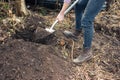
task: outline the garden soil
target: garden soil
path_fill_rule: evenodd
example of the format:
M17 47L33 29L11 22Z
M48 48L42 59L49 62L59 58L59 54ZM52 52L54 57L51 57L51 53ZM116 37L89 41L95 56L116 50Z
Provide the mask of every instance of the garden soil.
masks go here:
M0 80L119 80L120 78L120 41L119 34L120 28L116 27L113 32L112 28L103 28L106 26L100 25L103 23L96 23L95 26L95 32L93 40L93 44L92 48L94 56L91 60L78 65L74 64L71 60L79 55L82 52L83 35L81 34L78 41L75 41L67 38L62 34L65 29L73 31L73 27L63 27L66 26L74 26L74 25L62 23L64 24L58 24L56 32L52 34L47 33L45 30L46 27L50 27L50 26L52 22L51 21L53 13L49 13L48 15L44 16L32 15L26 18L23 24L19 24L16 26L20 29L16 29L14 33L10 36L4 39L3 42L1 39L0 50ZM1 36L4 33L6 29L5 30L3 26L1 28ZM69 23L71 22L71 18L67 18L65 22ZM116 34L115 36L111 34ZM24 28L23 27L24 24Z

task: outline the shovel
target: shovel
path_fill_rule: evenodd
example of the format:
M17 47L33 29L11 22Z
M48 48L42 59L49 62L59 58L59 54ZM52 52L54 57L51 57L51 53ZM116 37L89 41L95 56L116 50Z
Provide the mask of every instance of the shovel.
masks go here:
M52 24L53 25L49 28L44 29L48 32L52 33L56 30L53 29L56 24L57 24L58 20L57 20ZM79 0L77 0L67 9L66 10L64 13L65 16L75 5L76 5Z

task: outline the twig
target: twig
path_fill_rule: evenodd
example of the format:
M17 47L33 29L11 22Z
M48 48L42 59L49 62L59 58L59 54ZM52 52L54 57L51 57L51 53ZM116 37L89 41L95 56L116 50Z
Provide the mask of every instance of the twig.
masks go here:
M71 55L70 56L71 60L73 60L73 56L74 50L74 40L72 40L72 44L73 42L72 46Z

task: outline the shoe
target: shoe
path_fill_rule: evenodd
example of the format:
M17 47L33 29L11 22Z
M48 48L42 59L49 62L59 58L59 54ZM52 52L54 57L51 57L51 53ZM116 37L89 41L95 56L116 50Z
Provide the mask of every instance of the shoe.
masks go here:
M79 35L80 35L81 31L82 30L74 30L76 31L72 33L72 32L66 30L66 31L63 32L64 35L68 38L70 38L76 41L77 40Z
M92 52L90 48L86 48L82 51L84 52L75 59L73 59L73 62L76 63L82 63L91 59L93 56Z

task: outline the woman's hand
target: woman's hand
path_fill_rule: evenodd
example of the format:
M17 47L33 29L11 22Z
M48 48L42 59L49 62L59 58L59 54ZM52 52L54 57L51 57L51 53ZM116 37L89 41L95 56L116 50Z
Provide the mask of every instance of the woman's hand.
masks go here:
M63 7L62 8L56 19L60 22L62 22L64 19L64 13L66 9L67 9L69 5L71 0L68 1L70 2L65 2L68 0L64 1Z
M60 22L62 22L64 19L64 13L60 12L57 17L56 19Z

